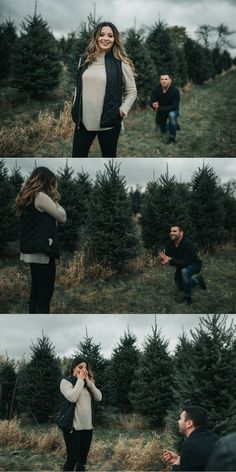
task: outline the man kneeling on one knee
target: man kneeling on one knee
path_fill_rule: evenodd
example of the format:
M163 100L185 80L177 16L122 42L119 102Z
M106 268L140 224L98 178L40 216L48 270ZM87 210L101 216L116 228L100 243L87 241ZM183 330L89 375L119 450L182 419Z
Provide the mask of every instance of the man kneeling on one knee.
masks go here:
M159 253L159 258L162 265L176 266L175 281L178 291L180 291L182 295L178 301L181 302L192 303L191 293L193 287L199 285L202 289L206 290L206 285L204 280L200 273L202 265L202 261L197 254L196 250L193 243L189 239L185 237L183 228L179 225L172 225L170 231L170 239L167 243L164 250Z

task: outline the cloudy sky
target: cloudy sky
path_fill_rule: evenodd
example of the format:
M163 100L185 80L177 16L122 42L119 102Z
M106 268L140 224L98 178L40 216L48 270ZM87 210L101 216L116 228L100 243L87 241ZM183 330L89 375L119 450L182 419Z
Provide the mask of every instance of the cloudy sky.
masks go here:
M195 171L205 163L210 165L223 184L236 177L236 158L188 158L120 158L115 160L121 164L121 174L125 176L127 185L135 188L137 184L144 187L150 180L157 179L161 174L165 173L168 165L169 175L175 175L178 181L190 181L193 173ZM17 159L9 158L4 159L6 165L10 170L16 166L21 169L22 175L27 175L32 172L35 166L46 166L56 173L60 168L63 169L67 161L69 166L73 168L76 172L84 170L89 173L92 179L96 176L97 171L104 171L104 164L110 161L105 158L79 158L75 159L71 158L67 159L61 158L41 158L37 159L31 158L19 158Z
M60 357L65 355L70 356L75 350L78 343L83 340L86 334L86 327L89 337L93 337L93 342L101 344L102 353L106 358L110 358L113 347L119 343L119 338L125 334L128 330L137 337L137 346L142 347L144 339L147 335L152 333L152 328L155 324L155 315L121 315L99 315L94 314L90 315L0 315L0 355L8 355L10 358L19 359L23 356L29 356L30 351L29 347L32 342L42 336L42 332L49 336L55 347L56 354ZM200 318L208 315L185 314L185 315L173 314L161 315L156 315L156 321L158 329L160 329L163 336L169 343L169 352L173 351L178 340L178 336L184 332L190 337L190 329L194 330L198 327ZM236 315L228 315L227 320L228 325L233 320L236 324Z
M178 25L186 27L188 35L194 38L194 33L198 26L205 24L209 24L213 26L217 26L224 22L231 30L235 29L236 4L235 0L148 0L107 0L67 0L37 0L37 10L47 21L51 29L57 37L64 35L77 29L78 25L82 22L86 20L89 13L95 13L96 18L101 17L102 20L106 20L114 22L120 31L124 31L135 25L139 28L144 26L151 27L159 18L163 20L170 26ZM31 0L0 0L1 16L3 20L10 17L19 26L25 16L29 14L33 16L35 2ZM236 42L236 35L231 38Z

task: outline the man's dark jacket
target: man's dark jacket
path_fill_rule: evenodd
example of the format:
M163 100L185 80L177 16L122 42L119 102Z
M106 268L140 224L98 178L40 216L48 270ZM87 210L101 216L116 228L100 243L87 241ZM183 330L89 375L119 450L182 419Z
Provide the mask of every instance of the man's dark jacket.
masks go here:
M175 471L204 471L207 464L209 458L215 446L216 441L218 440L218 436L214 433L201 426L193 431L189 437L185 439L182 448L180 456L180 465L173 465L172 470Z
M174 111L179 111L180 93L178 88L172 84L170 86L166 93L163 93L161 84L158 84L152 91L150 99L151 108L154 102L158 101L159 107L156 113L156 122L158 123L166 121L169 112Z
M171 239L166 243L165 248L165 254L172 258L169 265L176 266L180 270L188 266L192 263L199 263L199 267L201 267L202 262L197 253L193 243L187 238L184 235L177 248L174 243Z

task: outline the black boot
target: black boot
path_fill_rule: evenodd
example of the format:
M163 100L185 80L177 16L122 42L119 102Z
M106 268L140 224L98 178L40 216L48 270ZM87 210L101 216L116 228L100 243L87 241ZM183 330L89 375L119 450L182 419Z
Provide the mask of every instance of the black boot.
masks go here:
M85 471L86 469L86 464L78 463L77 462L74 470L77 471Z
M38 312L38 305L37 307L38 300L36 299L30 299L29 302L29 314L37 314Z

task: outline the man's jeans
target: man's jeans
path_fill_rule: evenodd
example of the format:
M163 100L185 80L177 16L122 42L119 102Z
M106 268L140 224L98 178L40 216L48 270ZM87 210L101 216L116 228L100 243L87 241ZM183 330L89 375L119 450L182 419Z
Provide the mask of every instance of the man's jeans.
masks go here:
M184 268L177 268L175 275L175 282L178 289L178 290L182 291L185 297L187 298L191 298L191 294L192 288L199 284L198 277L199 271L200 273L202 263L200 262L195 262Z
M177 119L179 115L179 112L175 111L170 111L172 112L169 112L167 117L166 120L157 124L157 128L159 126L161 133L166 133L168 130L170 135L170 136L174 138L176 137L176 133L178 125L178 121Z

